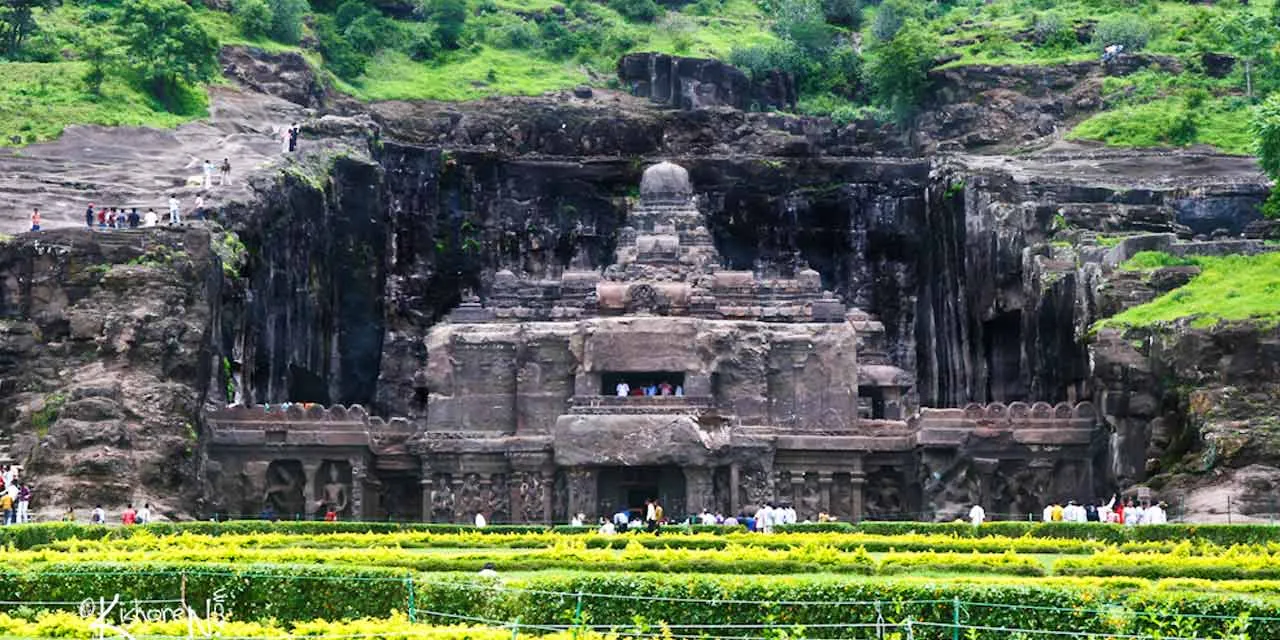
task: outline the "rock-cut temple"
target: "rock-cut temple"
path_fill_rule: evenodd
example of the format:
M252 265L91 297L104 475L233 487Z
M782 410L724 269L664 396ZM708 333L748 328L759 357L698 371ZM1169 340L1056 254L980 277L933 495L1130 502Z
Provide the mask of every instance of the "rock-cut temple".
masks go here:
M422 373L428 393L427 416L418 422L370 418L361 407L236 407L212 415L214 483L240 513L312 514L326 503L349 517L468 521L480 512L491 522L563 522L579 512L593 518L657 498L672 517L708 510L728 515L753 510L765 501L793 504L803 519L825 512L841 519L955 516L979 501L992 513L1037 513L1046 496L1091 498L1099 432L1092 405L1010 403L905 412L905 401L915 380L887 357L880 323L823 289L820 274L807 268L785 277L727 269L721 263L684 168L663 162L644 171L639 200L620 235L615 263L603 270L566 270L556 279L529 279L505 270L497 273L484 300L468 299L426 336L428 360Z

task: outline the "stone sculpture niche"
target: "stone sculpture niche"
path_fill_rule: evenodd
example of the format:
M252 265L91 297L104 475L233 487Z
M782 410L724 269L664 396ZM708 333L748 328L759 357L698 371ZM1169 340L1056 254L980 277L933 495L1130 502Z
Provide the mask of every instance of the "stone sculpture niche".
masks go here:
M330 506L339 516L350 516L352 506L352 496L351 487L352 473L350 465L347 461L326 460L320 466L316 477L314 481L317 511L322 517Z
M304 494L305 473L301 462L296 460L276 460L268 465L265 475L263 502L264 508L270 508L279 516L305 513Z

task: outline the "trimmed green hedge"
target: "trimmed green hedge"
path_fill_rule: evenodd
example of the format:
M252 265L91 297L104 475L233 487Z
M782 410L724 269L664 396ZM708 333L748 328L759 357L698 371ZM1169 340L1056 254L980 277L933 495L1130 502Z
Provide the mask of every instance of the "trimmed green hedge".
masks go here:
M440 533L476 533L487 534L540 533L548 531L548 527L540 525L495 525L479 528L469 525L433 523L335 522L305 521L281 521L277 522L246 520L219 522L201 521L147 524L143 526L127 527L55 522L0 527L0 546L12 546L18 549L27 549L57 541L74 539L93 540L125 538L143 530L156 535L171 535L186 533L215 536L233 534L282 533L311 534L358 533L387 533L405 531Z
M238 620L262 620L270 618L285 622L340 618L385 617L394 610L405 611L409 602L411 570L361 567L250 564L160 563L87 563L48 563L21 572L6 570L0 573L0 592L3 600L34 602L76 602L103 599L108 603L118 594L123 608L132 600L177 599L185 592L187 601L203 615L206 603L220 597L226 612Z
M658 575L544 575L507 583L513 589L501 589L467 576L455 576L459 582L441 581L419 589L419 597L435 612L510 620L518 617L524 625L569 625L579 612L591 625L615 626L624 631L635 627L637 620L674 625L749 625L767 621L806 628L820 637L874 637L872 630L816 626L853 623L874 623L878 617L891 624L907 620L949 625L957 614L965 625L1097 633L1103 637L1124 634L1167 634L1176 621L1179 636L1225 637L1239 615L1248 611L1247 638L1280 638L1280 599L1237 595L1155 590L1140 582L1121 580L1068 582L1010 578L998 581L966 582L905 578L845 579L817 577ZM922 626L915 629L918 638L951 638L951 628ZM1008 632L976 631L963 637L1008 640ZM752 635L753 630L725 628L716 631L725 635ZM1211 617L1178 617L1177 612Z
M1260 544L1280 541L1280 526L1255 524L1200 524L1180 523L1161 525L1145 525L1133 527L1112 524L1092 523L1055 523L1008 521L989 522L977 527L962 522L933 523L882 521L865 521L857 524L845 523L797 524L778 527L779 532L859 532L882 535L923 534L947 534L959 537L985 537L994 536L1050 538L1093 540L1117 544L1134 541L1170 541L1201 540L1224 546L1239 544Z

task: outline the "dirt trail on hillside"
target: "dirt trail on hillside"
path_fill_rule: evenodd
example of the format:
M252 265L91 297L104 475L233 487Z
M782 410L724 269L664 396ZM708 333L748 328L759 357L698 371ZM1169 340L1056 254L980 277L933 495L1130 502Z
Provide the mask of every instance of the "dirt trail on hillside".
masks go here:
M169 193L176 193L186 217L200 192L205 191L206 207L250 197L246 175L282 154L280 131L304 117L304 108L272 96L226 87L209 88L210 117L169 130L132 127L69 126L58 140L17 149L0 149L0 233L13 234L29 230L32 206L40 207L43 229L83 226L86 205L138 207L141 213L152 207L165 219ZM205 158L217 166L227 157L232 165L232 186L203 190L199 185Z

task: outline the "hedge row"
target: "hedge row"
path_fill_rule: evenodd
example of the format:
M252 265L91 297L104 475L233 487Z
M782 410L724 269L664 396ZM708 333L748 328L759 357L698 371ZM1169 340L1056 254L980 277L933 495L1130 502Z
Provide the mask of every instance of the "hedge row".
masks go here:
M948 625L958 616L963 625L1095 633L1107 638L1123 634L1221 638L1225 637L1280 638L1280 600L1274 598L1152 589L1148 585L1126 580L1076 581L1010 578L979 582L938 581L913 578L837 579L821 577L768 577L680 575L568 575L558 574L513 581L507 590L457 577L460 582L438 582L419 591L421 601L430 603L431 610L449 614L520 620L526 625L564 624L580 616L594 624L627 628L638 620L683 625L746 625L767 621L809 628L822 637L875 637L871 630L816 626L882 620L891 624L912 621ZM951 628L919 626L914 635L921 638L951 638ZM969 630L963 637L1007 640L1010 633ZM749 635L752 631L724 629L723 634Z
M952 536L912 534L885 536L856 533L827 533L762 535L742 533L727 535L598 535L568 536L551 533L496 535L395 532L378 534L346 533L316 535L271 533L245 535L199 536L195 535L167 536L138 535L104 540L61 540L40 547L55 550L155 550L173 548L296 548L319 549L364 548L466 549L548 549L552 548L621 549L631 546L659 549L715 550L738 546L775 550L787 550L803 546L820 546L850 552L861 549L871 552L911 551L950 552L1073 554L1091 553L1111 547L1098 541L1037 538L957 538ZM1172 550L1178 547L1172 542L1125 543L1121 550L1128 552L1155 552ZM1218 547L1201 545L1194 550L1205 554L1220 552Z
M777 528L779 532L804 533L861 533L885 536L900 536L912 534L973 538L995 537L1081 540L1111 543L1204 541L1219 545L1280 543L1280 525L1177 524L1130 527L1093 523L991 522L976 528L966 523L938 523L866 521L858 524L834 523L785 525ZM410 532L441 534L533 534L537 533L594 534L595 528L533 525L493 525L481 528L460 524L352 522L275 522L247 521L156 523L140 527L120 527L67 523L44 523L0 528L0 545L26 549L60 540L123 538L140 531L163 535L184 533L214 535L275 533L298 534L381 533ZM703 533L730 536L743 533L743 527L697 526L666 526L664 534Z
M301 637L380 639L457 640L511 640L512 633L510 628L469 626L433 626L411 622L403 615L372 619L333 621L322 620L284 624L269 622L234 622L223 620L208 621L202 616L196 626L197 635L193 636L186 620L152 622L132 621L117 626L129 636L119 635L113 630L104 630L93 625L96 620L65 612L40 612L29 619L0 613L0 637L32 639L77 638L84 640L115 637L156 638L220 637L273 639ZM603 640L604 636L591 632L564 631L538 636L546 640Z
M118 594L123 608L134 600L178 599L184 592L188 603L203 612L205 603L219 602L232 618L244 620L276 619L283 622L387 616L394 610L405 611L410 601L412 572L403 569L362 567L164 562L68 562L33 565L24 570L0 569L0 600L23 602L78 602L102 598L108 603Z
M91 550L80 553L68 551L39 551L11 553L7 559L12 565L37 564L53 560L72 561L79 555L86 560L103 560L122 563L180 562L374 566L403 568L426 572L478 571L492 562L500 571L582 570L586 571L745 574L837 573L862 575L915 572L986 573L1018 575L1045 575L1044 566L1035 558L1013 554L939 553L887 553L879 563L863 550L845 554L828 547L800 547L785 551L737 547L721 550L684 550L646 549L637 545L624 550L550 549L517 554L478 553L459 555L430 554L393 548L333 549L172 548L159 551L131 551Z
M875 621L879 615L889 625L911 620L949 625L957 614L964 625L1086 632L1104 635L1161 633L1176 624L1180 636L1223 637L1242 631L1254 638L1280 637L1280 598L1158 589L1134 580L1055 580L1010 578L963 582L902 578L846 579L818 576L713 576L694 574L547 574L519 579L485 579L472 574L441 574L413 578L403 571L330 567L172 563L82 563L43 566L29 571L0 571L0 597L18 601L79 601L120 595L122 600L176 598L181 592L194 605L219 598L232 619L249 621L273 619L285 624L311 620L385 617L395 611L413 611L420 622L453 623L458 615L488 620L519 621L525 625L560 625L578 622L629 629L643 621L676 625L754 625L768 620L777 624L805 626ZM822 628L822 637L865 637L867 629ZM915 634L923 638L944 637L920 626ZM980 633L966 638L1001 638L1005 636ZM1250 617L1241 629L1238 616L1247 613ZM754 635L752 629L737 629L738 635ZM719 635L736 633L725 628Z
M1128 542L1199 540L1225 546L1240 544L1261 544L1280 541L1280 526L1257 524L1200 524L1180 523L1160 525L1127 526L1097 523L1054 523L1011 521L990 522L977 527L962 522L934 523L879 521L865 521L857 524L843 523L797 524L778 527L779 531L802 533L827 532L858 532L883 535L924 534L944 534L969 538L997 536L1094 540L1117 544Z
M1151 579L1174 578L1196 578L1214 580L1269 580L1280 579L1280 554L1253 553L1232 549L1219 556L1197 556L1154 554L1124 554L1112 552L1103 552L1092 556L1060 559L1053 564L1054 573L1062 575L1083 576L1125 576Z

